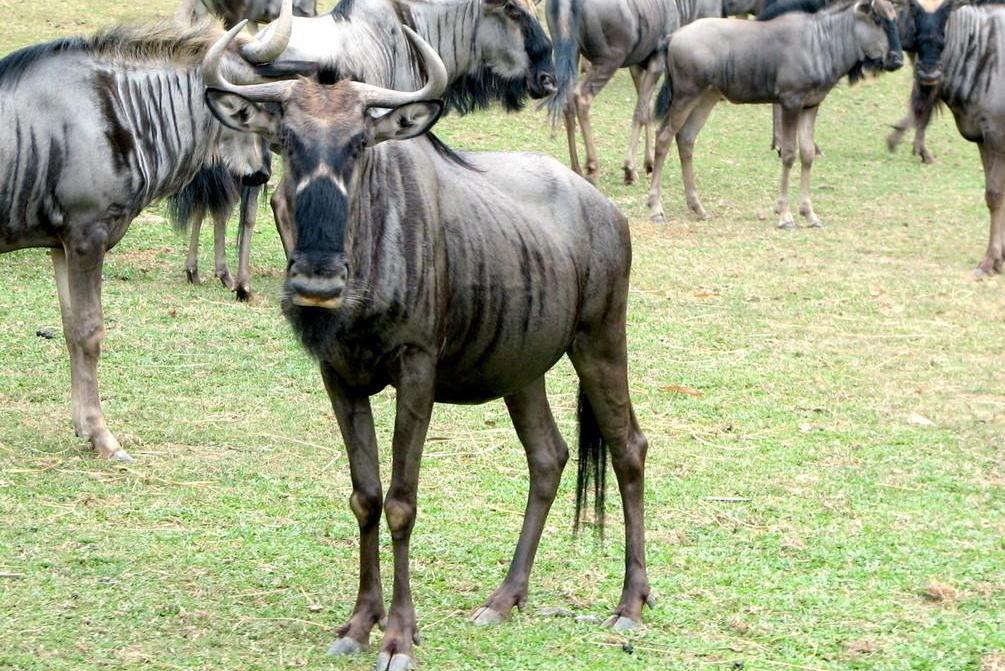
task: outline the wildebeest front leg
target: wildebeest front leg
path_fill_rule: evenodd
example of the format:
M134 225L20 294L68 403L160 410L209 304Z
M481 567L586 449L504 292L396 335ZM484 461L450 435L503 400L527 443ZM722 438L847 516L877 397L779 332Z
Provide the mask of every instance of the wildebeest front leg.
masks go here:
M568 458L568 449L557 427L548 402L543 376L521 391L505 399L514 426L525 451L528 464L530 486L521 533L508 573L503 583L473 615L473 621L478 624L494 624L506 618L514 605L522 609L527 597L529 576L548 513L556 496L563 470Z
M812 166L816 153L815 149L814 136L815 120L820 107L815 107L802 110L798 120L798 139L801 168L800 190L801 188L800 213L807 221L807 225L811 227L822 227L821 221L813 209L811 199L811 174Z
M637 422L630 398L627 377L627 359L624 325L624 307L617 307L610 312L622 315L620 325L607 321L597 324L578 335L570 351L570 356L603 438L609 449L621 496L625 523L625 573L622 593L617 607L606 624L619 631L633 629L640 624L643 605L653 603L646 569L644 519L644 470L648 443Z
M795 228L795 222L789 208L789 186L791 169L795 163L796 151L796 137L799 118L801 110L798 106L793 108L783 108L781 116L780 155L782 166L779 197L776 204L775 211L780 216L778 227L784 229L790 229Z
M913 122L915 129L913 144L913 154L921 159L923 164L933 164L936 160L926 146L925 138L927 129L930 123L933 112L936 106L939 94L938 86L927 87L928 90L918 95L925 95L924 101L916 106Z
M651 107L653 91L660 74L663 62L660 58L653 58L651 63L644 68L640 66L631 66L630 70L637 94L637 103L633 115L630 140L623 169L624 173L624 182L629 185L634 184L638 178L635 162L641 132L646 132L646 154L647 168L651 171L649 132L652 114Z
M412 667L412 647L417 638L415 613L410 585L409 548L410 535L415 523L418 479L422 450L430 420L434 398L435 378L435 360L433 355L412 346L402 351L397 379L396 413L392 452L392 474L384 505L384 510L392 540L394 563L394 581L391 606L384 637L377 663L377 671L404 671Z
M701 129L706 122L712 110L719 100L719 94L714 91L708 91L703 95L689 115L687 120L677 133L676 138L681 167L687 205L699 219L704 220L709 218L698 197L693 162L693 150L696 139Z
M229 218L229 213L218 213L213 214L214 222L214 257L215 275L221 282L226 289L233 290L235 287L235 283L229 272L226 259L226 231Z
M654 163L647 203L650 210L650 217L653 222L661 224L665 221L664 212L661 199L662 177L663 168L670 146L677 132L684 124L699 98L693 98L685 99L682 95L678 95L672 100L670 108L666 116L661 122L656 138Z
M190 220L190 238L188 254L186 261L186 273L187 281L192 284L200 284L201 280L198 273L198 259L201 229L205 212L204 208L199 207L195 210Z
M1005 155L996 151L985 142L979 144L982 162L985 174L986 187L985 196L990 218L989 244L984 258L975 272L978 276L989 276L1001 272L1005 254L1005 210L1003 206L1005 199Z
M239 250L238 267L235 290L237 301L249 301L253 297L250 285L250 252L251 240L255 224L259 196L263 187L259 186L243 186L241 190L241 198L238 243Z
M63 322L64 334L70 355L72 413L77 434L88 440L102 457L131 462L131 457L121 447L118 441L105 425L98 388L97 367L104 332L101 302L101 274L106 236L103 228L94 227L77 239L66 241L63 250L53 250L52 257Z
M296 244L296 239L295 228L292 217L285 194L283 182L278 187L271 197L270 202L278 232L283 246L286 257L289 259L295 248Z
M338 377L328 365L322 364L321 369L323 379L334 409L347 450L353 490L350 499L350 508L357 519L360 531L360 560L359 587L354 609L347 623L338 630L338 638L329 649L329 655L353 654L367 647L373 626L385 617L378 553L382 500L377 443L369 398L352 393L345 389Z
M579 159L576 134L577 130L577 126L575 106L575 100L573 99L568 104L563 113L564 122L569 150L570 160L570 166L573 171L579 175L583 174L581 165Z
M619 68L620 60L616 61L598 61L592 63L584 79L580 82L575 95L576 110L584 141L586 156L586 168L585 177L591 181L595 181L598 173L598 155L590 114L593 99L604 87Z

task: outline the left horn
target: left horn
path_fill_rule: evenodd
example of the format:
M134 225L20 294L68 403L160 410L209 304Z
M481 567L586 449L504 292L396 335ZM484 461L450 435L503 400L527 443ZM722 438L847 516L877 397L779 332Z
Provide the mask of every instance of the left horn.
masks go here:
M410 28L403 25L402 29L419 53L420 59L427 73L427 82L420 90L412 92L403 92L360 83L352 84L367 107L393 108L409 103L440 98L446 90L448 82L448 76L443 62L436 51L421 37Z
M267 33L266 39L260 41L257 36L241 47L241 55L251 63L259 65L273 62L287 49L292 33L293 9L293 0L283 0L280 13L276 20L258 34Z
M223 57L230 44L243 29L249 21L243 20L222 36L205 54L202 65L202 73L204 85L207 89L215 89L235 94L255 102L283 102L288 99L295 82L290 80L246 85L239 85L229 82L222 73L221 67Z

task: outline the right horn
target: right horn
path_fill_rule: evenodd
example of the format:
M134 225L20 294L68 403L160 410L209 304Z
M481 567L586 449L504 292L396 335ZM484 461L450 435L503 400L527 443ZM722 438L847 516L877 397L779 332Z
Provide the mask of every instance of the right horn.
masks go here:
M402 92L361 83L353 83L354 88L360 95L366 107L392 108L414 102L437 99L442 97L448 85L448 76L443 62L436 51L421 37L406 25L401 27L418 52L421 62L427 74L426 84L419 90L414 92Z
M288 99L295 82L290 80L246 85L233 84L224 77L221 68L223 57L231 43L249 21L243 20L218 39L216 43L206 52L202 65L202 73L204 84L207 89L215 89L238 95L246 99L256 102L283 102Z

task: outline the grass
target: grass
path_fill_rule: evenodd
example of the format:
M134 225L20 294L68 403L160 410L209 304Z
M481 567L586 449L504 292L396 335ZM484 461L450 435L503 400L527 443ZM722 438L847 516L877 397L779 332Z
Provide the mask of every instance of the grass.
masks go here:
M618 183L631 102L629 78L620 75L595 105L605 192L632 218L635 252L630 317L631 383L638 414L651 442L647 502L650 573L659 602L640 633L624 639L591 625L539 615L546 606L602 615L615 605L621 580L620 511L612 502L606 545L570 535L574 469L568 469L539 554L528 611L500 628L477 629L464 618L501 581L519 529L526 485L524 458L500 402L477 407L437 406L426 452L413 554L414 588L425 641L417 653L426 669L778 669L996 669L1005 655L1005 397L1001 347L1005 340L1002 280L975 282L970 272L983 253L987 231L977 150L959 138L946 115L928 136L939 163L931 168L882 149L886 125L900 117L910 78L903 71L830 96L819 118L816 204L826 229L778 232L771 211L778 174L778 159L768 150L770 111L760 107L718 107L698 142L696 168L710 222L694 222L685 212L675 160L669 163L665 196L668 226L647 223L643 188ZM0 256L0 633L0 670L370 668L372 657L330 660L324 650L352 606L356 581L356 528L346 503L350 490L346 460L316 368L295 343L276 306L283 258L266 206L261 208L253 250L255 302L238 305L218 284L184 284L184 244L164 222L160 207L142 216L110 257L105 272L106 345L100 374L108 421L138 461L129 467L98 461L71 432L65 344L35 336L38 329L60 330L49 261L38 249ZM9 3L1 50L118 20L172 12L171 2ZM439 132L457 148L529 149L565 156L538 112L446 118ZM554 410L567 437L574 438L574 375L564 362L549 378ZM394 393L384 392L374 402L386 475ZM387 534L383 534L385 578L390 576ZM202 265L211 268L208 229Z

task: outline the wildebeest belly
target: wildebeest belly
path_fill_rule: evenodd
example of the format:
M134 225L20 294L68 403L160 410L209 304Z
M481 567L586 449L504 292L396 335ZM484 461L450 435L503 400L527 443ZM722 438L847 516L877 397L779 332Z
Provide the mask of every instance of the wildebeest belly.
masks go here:
M437 390L441 401L476 402L513 393L545 373L569 347L579 325L589 274L596 263L593 242L610 246L604 238L611 224L594 231L598 220L581 217L594 194L602 200L591 209L601 217L613 209L607 201L563 167L543 158L506 154L477 155L484 179L451 182L469 190L463 199L444 197L444 229L448 265L445 334L439 359Z

